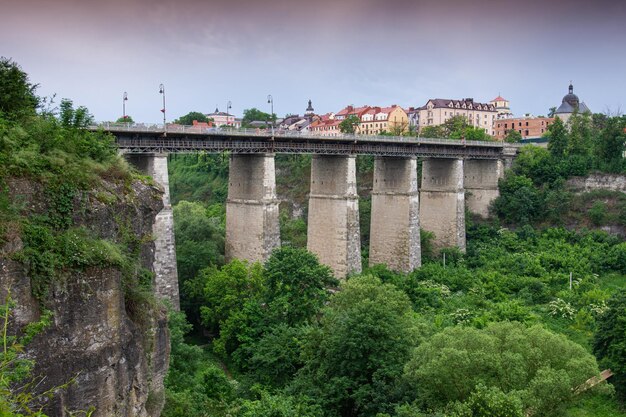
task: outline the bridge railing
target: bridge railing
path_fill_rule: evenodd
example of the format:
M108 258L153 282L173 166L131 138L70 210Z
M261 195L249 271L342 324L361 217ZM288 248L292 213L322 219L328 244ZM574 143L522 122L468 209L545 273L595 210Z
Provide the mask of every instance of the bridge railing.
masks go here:
M304 132L291 130L275 129L226 128L216 127L206 127L172 124L167 124L164 129L164 124L101 122L88 127L91 131L100 129L113 132L139 132L195 134L199 135L255 137L269 138L270 137L333 140L344 140L364 142L382 142L440 144L491 147L515 147L519 145L495 141L480 141L456 139L422 138L403 136L371 135L345 134L339 134L335 136L326 136L310 132Z

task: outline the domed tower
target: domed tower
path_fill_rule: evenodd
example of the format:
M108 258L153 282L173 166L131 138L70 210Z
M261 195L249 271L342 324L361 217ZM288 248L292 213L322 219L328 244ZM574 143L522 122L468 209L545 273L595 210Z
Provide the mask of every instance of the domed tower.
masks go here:
M566 123L574 112L583 113L590 112L589 108L585 104L584 102L580 102L579 98L573 91L573 84L570 82L568 94L563 97L561 104L555 112L555 116L557 116L562 119L563 122Z

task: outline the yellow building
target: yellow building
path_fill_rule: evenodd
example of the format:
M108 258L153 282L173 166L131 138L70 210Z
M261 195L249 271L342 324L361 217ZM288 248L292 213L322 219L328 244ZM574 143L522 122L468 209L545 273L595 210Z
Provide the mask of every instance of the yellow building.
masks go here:
M408 131L409 123L408 115L404 109L396 104L389 107L369 107L366 111L361 114L360 123L357 128L357 133L365 135L377 135L384 132L396 135L400 135Z

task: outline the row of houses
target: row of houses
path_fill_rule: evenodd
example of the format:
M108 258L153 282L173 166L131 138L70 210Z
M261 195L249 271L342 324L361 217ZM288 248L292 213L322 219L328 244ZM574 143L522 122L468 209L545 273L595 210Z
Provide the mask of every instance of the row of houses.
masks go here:
M291 115L276 121L275 127L282 130L305 132L328 137L333 137L341 134L340 124L351 116L357 121L354 126L355 133L361 135L379 135L385 133L400 135L409 131L420 131L426 127L442 125L455 116L464 116L470 125L483 130L489 135L498 140L503 140L511 130L517 130L523 139L542 137L554 121L554 117L535 117L528 114L522 117L514 117L510 109L510 102L499 95L487 103L475 102L473 98L453 99L429 99L426 104L420 107L410 107L406 109L396 104L386 107L364 105L359 107L349 105L338 111L320 115L316 114L310 100L303 116ZM565 122L576 111L589 111L588 107L573 93L573 86L570 82L568 94L564 96L560 107L554 113ZM206 115L214 120L213 124L218 127L225 125L236 127L241 127L241 120L216 108L216 112ZM267 122L258 122L258 127L263 128L267 127Z

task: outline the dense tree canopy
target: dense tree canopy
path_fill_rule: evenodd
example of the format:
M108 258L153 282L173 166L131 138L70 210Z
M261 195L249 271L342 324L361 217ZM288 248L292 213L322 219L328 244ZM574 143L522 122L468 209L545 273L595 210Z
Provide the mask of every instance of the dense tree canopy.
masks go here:
M594 348L594 352L601 361L601 363L613 371L614 376L611 381L614 385L621 401L626 404L626 289L622 289L609 299L607 305L608 309L598 320L598 324L593 343Z
M33 115L39 103L39 99L35 94L37 86L30 82L27 74L21 68L18 64L9 59L4 57L0 57L0 117L4 117L10 119L16 119L25 115Z
M598 367L594 357L578 345L539 326L527 328L524 324L503 322L491 324L484 329L461 327L451 327L435 335L416 349L405 371L405 378L426 408L437 408L456 402L476 401L476 390L482 384L488 388L494 387L501 392L517 398L525 410L531 410L534 416L560 416L563 408L572 398L574 389L596 374Z
M276 120L276 116L274 113L273 115L264 112L256 108L249 109L245 109L243 113L242 124L242 128L250 127L250 123L254 121L258 121L271 122Z
M204 114L196 111L192 111L178 118L173 122L182 125L192 125L194 121L201 122L209 122L211 119Z
M320 327L309 334L304 349L305 366L297 376L293 389L317 400L327 416L373 416L388 409L390 402L398 399L399 389L398 384L402 369L417 338L417 322L408 297L401 291L389 284L382 284L379 279L369 276L363 276L350 280L341 286L341 292L334 295L321 320Z

